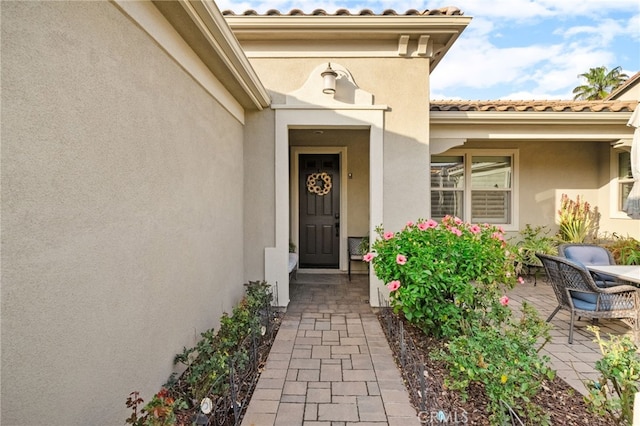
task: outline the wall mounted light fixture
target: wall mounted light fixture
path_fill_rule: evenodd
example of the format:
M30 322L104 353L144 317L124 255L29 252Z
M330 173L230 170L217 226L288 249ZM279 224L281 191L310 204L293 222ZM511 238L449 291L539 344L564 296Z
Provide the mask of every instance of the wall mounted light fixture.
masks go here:
M334 94L336 89L336 84L337 72L331 68L331 64L328 62L328 67L320 74L323 78L323 93L328 94Z

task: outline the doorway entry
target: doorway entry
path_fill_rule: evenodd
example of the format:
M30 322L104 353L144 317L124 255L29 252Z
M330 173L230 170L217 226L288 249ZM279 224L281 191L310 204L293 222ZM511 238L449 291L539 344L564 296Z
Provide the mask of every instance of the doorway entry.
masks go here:
M340 156L336 154L301 154L299 158L298 196L299 202L299 259L301 268L326 268L335 269L339 268L340 258Z

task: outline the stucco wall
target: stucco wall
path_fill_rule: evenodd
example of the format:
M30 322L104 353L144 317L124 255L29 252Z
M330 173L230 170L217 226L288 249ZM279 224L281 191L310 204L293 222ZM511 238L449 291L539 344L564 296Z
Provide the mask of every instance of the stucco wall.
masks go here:
M196 341L200 333L216 324L223 310L229 310L242 294L243 284L243 166L243 127L119 10L108 2L2 2L2 308L1 423L6 425L41 424L54 425L121 424L130 413L123 404L130 391L139 390L147 401L171 374L173 356Z
M397 229L403 226L407 221L426 216L429 199L427 182L429 154L428 147L428 104L428 60L419 58L415 59L401 58L249 58L264 85L271 91L274 103L282 102L283 94L289 93L301 87L313 69L319 65L328 62L337 63L349 70L359 87L373 94L377 105L389 105L389 110L385 112L384 159L384 225L392 229Z
M264 248L275 246L275 179L274 111L270 110L245 114L245 141L244 168L246 172L244 187L244 200L246 208L244 213L245 225L245 247L244 251L245 281L261 280L265 278L264 261Z
M534 226L547 225L553 235L557 230L556 217L561 195L565 192L574 200L579 194L601 213L600 228L610 233L615 232L636 237L640 236L639 222L627 219L611 219L609 205L609 173L608 160L610 147L608 143L600 142L536 141L470 141L458 149L477 149L481 148L500 149L519 149L519 184L516 189L519 195L519 228L523 230L527 223ZM512 231L511 235L518 234Z

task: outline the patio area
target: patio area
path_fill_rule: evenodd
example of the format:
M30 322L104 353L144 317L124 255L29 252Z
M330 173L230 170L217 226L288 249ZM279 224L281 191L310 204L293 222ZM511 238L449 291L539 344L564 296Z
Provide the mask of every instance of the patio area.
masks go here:
M594 342L595 335L587 330L587 326L591 325L591 320L585 318L575 321L573 345L568 343L570 315L568 311L560 310L551 321L553 328L551 332L552 341L546 345L542 352L550 357L553 368L557 371L557 375L582 394L587 393L582 381L589 379L595 379L598 375L594 368L595 362L603 357L597 343ZM547 318L557 306L557 302L551 286L547 282L545 277L538 276L536 286L533 277L527 277L524 284L519 284L513 289L507 293L510 300L509 304L514 310L519 310L522 301L526 301L535 307L543 319ZM600 320L597 325L600 329L601 336L606 338L609 334L614 335L626 335L633 339L633 333L631 328L619 320Z

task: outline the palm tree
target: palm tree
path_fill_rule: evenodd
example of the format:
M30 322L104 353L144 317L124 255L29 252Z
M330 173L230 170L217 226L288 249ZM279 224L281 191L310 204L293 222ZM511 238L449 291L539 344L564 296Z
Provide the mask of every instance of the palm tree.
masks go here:
M625 82L629 78L627 74L623 73L620 66L608 71L604 65L600 67L590 68L588 72L577 76L587 79L587 84L579 86L573 89L574 96L574 100L597 100L604 99L610 93Z

